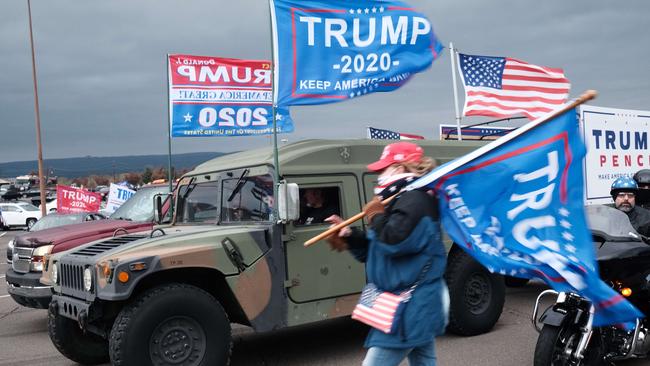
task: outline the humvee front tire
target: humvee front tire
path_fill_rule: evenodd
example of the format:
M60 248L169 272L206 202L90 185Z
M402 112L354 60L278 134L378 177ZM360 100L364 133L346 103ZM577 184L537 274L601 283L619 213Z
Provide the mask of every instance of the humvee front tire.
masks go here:
M462 250L458 249L451 252L448 261L445 279L449 288L450 298L450 309L448 330L453 333L464 336L471 336L486 333L492 329L500 317L505 300L505 284L502 276L490 273L487 269Z
M183 284L167 284L146 291L135 300L124 307L115 320L110 335L110 360L113 365L184 365L188 366L211 365L228 365L232 344L230 322L223 308L212 295L194 286Z
M69 359L83 365L95 365L105 363L109 361L108 341L96 335L89 332L84 333L80 328L77 322L59 315L55 302L51 302L48 308L48 331L50 339L59 352Z

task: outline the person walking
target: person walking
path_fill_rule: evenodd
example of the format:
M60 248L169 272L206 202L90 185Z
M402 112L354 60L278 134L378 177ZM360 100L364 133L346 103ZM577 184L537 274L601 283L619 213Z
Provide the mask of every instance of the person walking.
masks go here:
M394 333L387 333L375 328L371 328L364 345L368 350L362 366L397 366L406 358L411 366L436 366L435 337L444 333L448 321L449 295L443 276L446 264L445 248L442 242L437 199L433 192L425 189L399 192L408 183L431 170L435 165L433 159L423 156L423 149L414 143L400 142L386 146L379 160L367 166L370 171L379 172L378 185L375 189L375 198L366 204L364 209L369 227L367 234L360 230L346 227L326 238L333 250L348 250L358 260L365 263L368 282L373 283L380 290L399 294L417 284L404 308L403 313ZM343 221L339 216L333 215L325 220L334 225ZM380 201L394 194L398 194L385 208Z

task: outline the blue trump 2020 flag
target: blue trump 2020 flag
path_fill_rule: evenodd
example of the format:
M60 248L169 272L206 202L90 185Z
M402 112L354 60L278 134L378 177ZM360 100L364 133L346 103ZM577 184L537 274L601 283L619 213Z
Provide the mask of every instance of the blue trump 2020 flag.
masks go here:
M440 199L442 223L446 231L454 241L491 271L512 276L541 278L558 291L575 292L589 299L596 308L594 325L626 323L643 316L638 310L599 278L592 238L586 222L583 203L583 177L582 162L586 149L579 135L578 121L575 109L571 109L548 121L534 121L473 153L476 158L466 157L466 163L448 163L415 181L407 189L427 186L435 189Z
M275 89L274 102L279 106L320 104L340 101L379 91L391 91L403 85L412 75L425 69L438 57L443 47L437 39L427 18L406 4L398 1L384 0L270 0L274 45L274 77Z

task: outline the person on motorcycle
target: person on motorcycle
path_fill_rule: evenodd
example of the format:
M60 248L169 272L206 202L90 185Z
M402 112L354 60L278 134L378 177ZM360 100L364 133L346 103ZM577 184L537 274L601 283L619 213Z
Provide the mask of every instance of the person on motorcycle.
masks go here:
M637 193L636 204L646 209L650 209L650 169L642 169L635 173L633 177L637 184L639 189Z
M624 176L616 179L613 183L611 187L610 193L614 201L615 207L626 214L635 230L645 236L650 236L650 211L641 207L636 205L636 196L639 190L636 181L629 177Z

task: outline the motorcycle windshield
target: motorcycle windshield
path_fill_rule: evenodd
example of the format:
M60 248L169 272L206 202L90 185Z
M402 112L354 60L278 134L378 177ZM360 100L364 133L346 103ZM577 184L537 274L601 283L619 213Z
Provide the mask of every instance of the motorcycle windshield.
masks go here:
M641 241L641 237L632 226L627 215L618 209L609 206L601 205L591 205L586 207L587 218L591 231L596 235L604 238L608 241Z
M587 217L591 231L594 237L597 250L597 257L598 261L604 261L612 259L620 259L650 254L650 246L643 242L640 236L632 226L627 215L619 210L610 206L598 205L586 206Z

